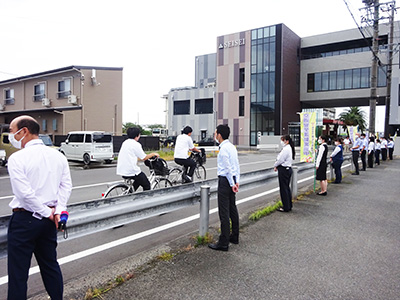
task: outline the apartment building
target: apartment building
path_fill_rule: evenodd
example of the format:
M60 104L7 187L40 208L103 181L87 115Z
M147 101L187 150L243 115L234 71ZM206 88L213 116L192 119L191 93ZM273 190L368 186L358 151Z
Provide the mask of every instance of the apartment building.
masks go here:
M10 79L8 80L0 81L0 89L2 93L0 101L0 123L9 124L15 117L25 114L29 115L38 120L41 126L41 133L52 135L66 135L69 131L82 130L97 130L106 131L118 135L122 135L122 68L115 68L84 66L70 66L62 68Z

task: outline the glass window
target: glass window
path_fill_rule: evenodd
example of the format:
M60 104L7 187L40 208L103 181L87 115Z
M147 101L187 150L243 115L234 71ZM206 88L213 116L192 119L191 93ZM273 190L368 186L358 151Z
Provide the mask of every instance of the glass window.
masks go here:
M269 73L264 73L263 80L263 92L262 101L264 102L268 101L269 95Z
M244 100L244 96L240 96L239 99L239 116L244 116L244 102L245 104Z
M110 134L97 133L93 134L93 142L100 143L108 143L112 142L112 138L111 134ZM91 142L91 135L88 135L87 133L86 137L85 142Z
M58 82L58 87L57 98L65 98L72 94L71 91L71 79L69 78Z
M252 65L256 65L257 63L257 46L254 46L254 44L251 48L251 63Z
M321 90L326 91L329 89L329 73L327 72L323 72L321 76Z
M269 101L275 101L275 73L270 73L269 76L269 83L270 81L269 88Z
M320 73L315 73L314 78L314 91L321 91L321 80L322 74Z
M264 27L264 37L266 38L270 36L270 27L266 27L265 29Z
M263 48L264 54L264 60L263 62L264 68L263 72L268 72L270 68L270 44L264 44L264 50Z
M42 129L43 131L47 131L47 121L48 120L44 119L42 121Z
M263 90L263 74L257 74L257 102L262 102Z
M387 82L386 69L386 67L379 67L378 70L378 81L377 83L378 87L382 87L386 86Z
M34 92L33 101L41 101L44 97L45 99L45 83L39 83L34 86Z
M185 100L181 101L174 101L174 115L186 115L190 114L190 100Z
M239 71L239 88L245 88L245 70L244 68L240 68Z
M10 104L14 104L15 102L14 93L14 89L11 89L9 88L4 90L4 104L8 105Z
M195 114L209 114L213 113L213 99L211 98L207 98L209 99L196 99L195 102Z
M340 90L344 89L344 70L339 70L341 71L337 71L337 89Z
M257 85L256 78L257 75L251 75L251 93L256 93L256 89Z
M307 92L314 92L314 75L316 74L307 74Z
M53 119L52 126L53 131L57 131L57 119Z
M252 30L252 38L251 36L252 40L258 39L257 38L257 30Z
M362 68L361 71L361 80L360 87L362 88L366 88L370 87L370 68Z
M353 69L353 87L354 89L359 88L360 88L361 80L361 69Z
M261 44L257 46L257 73L260 73L264 72L263 65L263 44Z
M275 26L271 26L270 29L270 35L271 37L276 35L276 27Z
M351 89L352 87L352 70L346 70L344 71L345 75L344 73L345 81L345 87L343 88L347 89Z
M274 72L275 70L275 57L276 51L275 46L276 48L276 44L277 43L274 42L270 43L270 56L269 71Z
M263 38L263 28L259 28L261 29L258 29L257 34L257 38L259 39Z
M329 73L329 90L335 90L337 89L336 80L336 71L332 71L330 72Z
M84 134L70 134L68 137L68 141L71 142L80 142L82 143L84 139Z

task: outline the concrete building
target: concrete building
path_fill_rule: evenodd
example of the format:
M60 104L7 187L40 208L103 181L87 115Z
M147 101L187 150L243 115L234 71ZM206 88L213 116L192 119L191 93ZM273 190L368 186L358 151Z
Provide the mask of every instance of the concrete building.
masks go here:
M85 66L71 66L67 67L15 78L0 82L0 89L2 93L2 98L0 104L0 123L10 123L13 118L23 114L29 115L38 120L41 126L41 133L52 135L66 135L69 131L86 130L97 130L106 131L118 135L122 135L122 68L89 67Z
M193 136L200 137L212 134L217 124L226 123L231 127L231 140L235 145L256 146L259 135L280 135L299 131L295 124L299 122L298 113L303 109L360 106L368 106L370 97L370 83L372 54L370 50L372 38L365 32L365 39L358 29L353 29L301 38L283 24L264 27L217 37L215 87L211 86L208 94L202 94L213 76L201 78L204 66L196 60L196 84L185 92L178 94L176 89L172 89L169 94L168 122L173 129L171 133L178 133L183 126L190 125L194 130ZM379 25L380 65L378 73L377 105L385 105L387 93L387 74L389 27L385 25ZM389 122L391 135L398 129L400 124L400 68L393 67ZM214 112L208 111L207 118L196 116L194 100L203 97L210 99L208 105L214 107ZM190 99L186 104L187 109L184 114L178 114L172 109L177 101L186 101ZM395 22L394 45L400 45L399 22ZM399 54L397 50L393 52L393 65L399 66ZM212 59L208 59L207 70L213 70Z

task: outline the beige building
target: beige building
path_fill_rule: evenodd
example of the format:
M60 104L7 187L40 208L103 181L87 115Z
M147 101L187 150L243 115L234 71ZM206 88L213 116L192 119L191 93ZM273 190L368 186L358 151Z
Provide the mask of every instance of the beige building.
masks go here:
M9 124L13 118L23 114L30 115L39 121L41 128L41 132L53 136L66 134L70 131L85 130L97 130L106 131L118 135L122 135L122 68L91 67L85 66L71 66L6 80L0 82L1 97L0 102L0 123Z

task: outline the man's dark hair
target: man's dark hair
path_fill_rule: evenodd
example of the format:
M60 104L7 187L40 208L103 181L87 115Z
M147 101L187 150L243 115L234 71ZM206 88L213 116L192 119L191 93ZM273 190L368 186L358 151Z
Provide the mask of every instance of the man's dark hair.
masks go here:
M227 140L229 137L230 133L230 129L228 125L224 124L221 124L217 126L216 130L217 134L220 134L223 140Z
M139 136L140 132L140 129L137 127L131 127L127 129L127 132L128 138L133 139Z
M362 137L366 137L365 133L362 133L361 135Z
M191 127L190 126L186 126L182 131L183 134L188 134L192 132L193 131Z
M40 126L38 122L36 120L29 118L22 118L22 119L18 121L16 125L19 131L20 129L26 127L31 134L35 135L39 135L40 130Z

